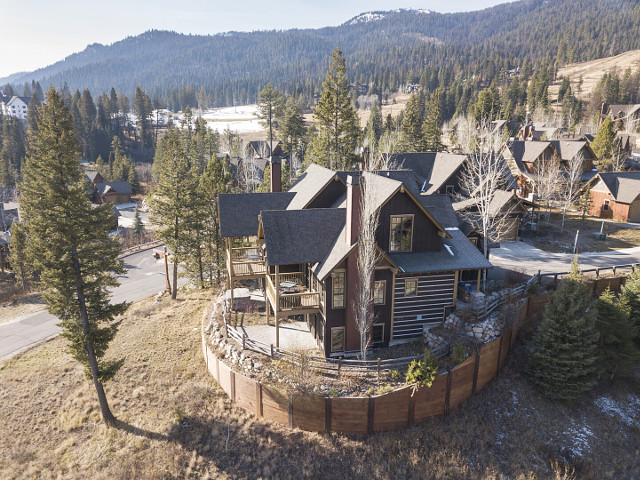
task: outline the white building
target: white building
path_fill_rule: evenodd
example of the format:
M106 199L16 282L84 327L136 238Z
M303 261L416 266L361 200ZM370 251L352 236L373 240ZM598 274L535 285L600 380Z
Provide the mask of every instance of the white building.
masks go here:
M31 100L26 97L10 96L2 94L0 96L0 107L3 115L15 117L26 121L28 110L28 104Z

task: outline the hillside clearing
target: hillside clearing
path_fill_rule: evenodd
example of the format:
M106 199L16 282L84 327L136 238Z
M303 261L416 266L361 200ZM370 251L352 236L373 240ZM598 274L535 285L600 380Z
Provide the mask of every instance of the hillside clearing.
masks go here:
M124 422L121 429L106 429L100 420L95 394L78 366L65 352L61 337L0 365L0 409L3 419L0 425L0 478L84 479L263 478L374 478L504 479L605 478L628 479L640 477L640 400L626 388L605 388L584 397L572 408L542 400L523 378L524 350L520 346L496 380L449 416L435 419L405 431L378 434L367 437L307 433L269 424L236 408L208 374L201 353L200 320L215 294L205 290L181 295L178 302L146 300L132 305L110 350L110 355L127 357L124 368L105 388L114 413ZM575 468L575 477L561 477L561 473Z
M580 63L569 64L559 69L557 76L558 80L551 85L549 89L550 98L554 100L557 98L560 82L562 77L569 76L574 92L581 76L583 79L582 91L579 97L584 100L590 99L593 91L604 74L608 72L624 73L627 68L634 70L640 68L640 50L632 50L612 57L608 57Z

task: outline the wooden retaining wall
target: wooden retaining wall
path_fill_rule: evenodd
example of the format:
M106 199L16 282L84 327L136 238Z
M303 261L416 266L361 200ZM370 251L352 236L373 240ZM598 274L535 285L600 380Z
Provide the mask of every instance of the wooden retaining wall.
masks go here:
M511 345L511 338L515 336L510 329L500 338L484 346L454 369L437 376L430 388L419 388L412 396L412 387L408 386L383 395L368 397L343 397L335 398L289 393L285 390L262 384L231 369L213 353L203 332L202 339L203 352L208 370L228 396L239 406L251 413L277 423L293 428L310 431L325 432L330 431L351 434L362 434L401 429L435 416L440 416L462 404L494 378L503 364Z
M475 353L451 371L438 375L430 388L419 388L412 396L412 387L404 387L383 395L368 397L345 397L335 398L289 393L285 390L263 384L232 370L213 353L202 328L202 348L208 370L229 397L246 411L269 420L289 427L308 431L362 434L401 429L435 416L440 416L461 405L495 378L505 363L509 352L515 341L519 327L533 320L543 309L549 299L549 293L527 298L521 306L514 327L506 330L501 337L477 349ZM612 278L593 281L594 293L603 291L608 287L615 291L624 283L624 279Z

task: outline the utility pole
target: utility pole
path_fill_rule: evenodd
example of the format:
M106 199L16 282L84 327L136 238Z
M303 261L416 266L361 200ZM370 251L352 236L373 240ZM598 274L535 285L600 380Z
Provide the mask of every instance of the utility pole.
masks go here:
M579 230L577 230L576 233L576 235L574 243L573 253L575 254L577 250L577 245L579 234Z

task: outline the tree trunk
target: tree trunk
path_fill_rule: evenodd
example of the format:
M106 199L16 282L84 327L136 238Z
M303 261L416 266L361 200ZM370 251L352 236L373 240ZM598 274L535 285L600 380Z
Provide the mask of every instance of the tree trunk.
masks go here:
M176 256L174 252L173 271L173 282L172 297L171 295L172 300L176 300L177 296L177 286L178 268L178 264Z
M99 380L99 371L97 359L93 346L88 340L83 343L87 352L90 369L94 386L96 390L103 420L109 426L113 426L116 420L109 407L105 392L102 384ZM83 333L86 338L89 332L89 323L85 297L83 291L83 281L80 266L77 259L77 251L74 246L72 250L73 260L73 264L76 275L76 287L78 295L78 300L80 304L80 310Z

